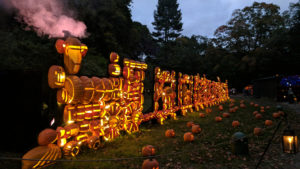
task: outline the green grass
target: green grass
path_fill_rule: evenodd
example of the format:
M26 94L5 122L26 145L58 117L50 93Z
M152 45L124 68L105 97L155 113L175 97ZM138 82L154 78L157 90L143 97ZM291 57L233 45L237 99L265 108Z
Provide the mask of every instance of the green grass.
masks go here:
M104 147L96 151L85 148L81 152L74 160L109 159L133 157L141 157L141 151L143 146L150 144L156 148L157 155L162 155L155 158L160 164L160 168L181 168L185 169L189 168L193 168L197 169L202 168L254 168L257 163L280 119L274 119L271 114L276 111L275 104L267 102L261 102L260 105L269 105L272 107L263 114L263 119L255 119L251 112L260 109L249 105L251 98L245 102L246 108L240 108L228 118L223 118L223 122L215 122L214 118L219 115L221 116L223 112L228 112L228 103L223 104L224 110L220 112L216 106L211 108L214 110L205 118L199 118L199 112L189 113L186 117L179 116L177 120L167 120L164 125L146 123L141 126L141 131L133 134L124 134L120 137L110 142L105 143ZM100 169L141 168L144 159L130 159L128 160L92 162L60 162L48 167L53 169L59 168L68 169L83 168ZM286 124L282 123L281 127L278 132L260 168L281 168L288 163L288 156L281 152L280 140L280 136ZM247 135L249 144L249 156L236 156L231 153L231 147L230 143L231 137L236 131L241 131ZM187 143L183 141L183 134L192 130L186 126L187 121L192 121L197 124L199 124L202 129L201 133L195 135L195 140L191 143ZM166 138L164 135L166 129L174 129L177 135L173 138ZM264 134L258 137L253 135L253 127L259 127L263 128ZM273 125L269 127L264 127L264 121L268 119L273 120ZM237 120L241 123L239 128L233 128L231 124L233 120ZM296 113L285 110L289 114L289 118L292 122ZM239 99L236 99L236 105L239 105Z
M223 122L215 122L214 119L216 116L228 111L228 103L223 104L225 110L219 111L217 106L213 107L213 112L209 114L206 118L199 118L199 112L189 113L186 117L179 116L177 120L167 120L164 125L146 123L142 125L140 132L131 135L125 134L111 142L105 144L103 148L96 151L85 149L75 158L80 160L89 159L110 159L128 157L141 157L141 151L142 147L149 144L154 146L158 155L163 155L155 158L160 164L160 168L254 168L267 143L280 120L272 118L272 113L276 111L276 107L274 105L263 114L263 119L255 119L251 112L260 109L249 105L250 100L246 100L246 109L239 108L237 112L231 114L230 118L223 118ZM128 160L93 162L60 162L48 168L110 168L114 169L125 168L141 168L144 159L132 159ZM286 161L281 152L280 141L280 135L286 124L284 122L273 141L265 159L261 165L261 168L283 168L279 165L285 165ZM231 149L230 140L232 135L237 131L241 131L247 135L249 144L249 156L236 156L231 153ZM192 130L186 126L187 121L192 121L201 126L202 130L201 134L196 134L194 142L190 143L183 142L183 134ZM176 133L175 138L167 138L163 135L166 129L174 129ZM260 127L264 129L264 134L258 137L253 135L253 127ZM264 121L268 119L273 120L273 125L269 127L264 127ZM237 128L233 128L231 124L233 120L237 120L242 124ZM291 120L295 117L295 113L287 111ZM236 100L236 105L239 105L239 100ZM277 159L275 163L271 159ZM272 153L272 158L269 157Z

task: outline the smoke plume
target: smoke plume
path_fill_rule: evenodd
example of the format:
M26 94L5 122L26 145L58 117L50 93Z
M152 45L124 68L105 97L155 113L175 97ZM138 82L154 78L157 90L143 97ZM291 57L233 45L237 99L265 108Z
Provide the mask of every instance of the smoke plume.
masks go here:
M49 35L50 38L64 37L63 31L68 31L71 35L76 37L83 38L87 36L86 29L86 25L82 21L78 21L69 16L66 15L66 13L70 13L70 11L64 7L62 0L10 0L11 5L18 10L18 19L25 22L28 26L36 31L38 35Z

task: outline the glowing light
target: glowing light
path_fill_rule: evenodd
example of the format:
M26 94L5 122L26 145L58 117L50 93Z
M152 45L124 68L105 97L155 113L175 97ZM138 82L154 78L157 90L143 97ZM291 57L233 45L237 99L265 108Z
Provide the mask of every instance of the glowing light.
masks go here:
M51 126L55 123L55 118L53 118L50 123L50 127Z

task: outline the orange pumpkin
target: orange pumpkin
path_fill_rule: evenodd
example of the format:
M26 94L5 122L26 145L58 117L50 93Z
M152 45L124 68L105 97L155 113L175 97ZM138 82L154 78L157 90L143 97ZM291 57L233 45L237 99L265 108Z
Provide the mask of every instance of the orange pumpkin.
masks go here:
M257 127L253 129L255 130L253 131L254 135L256 135L257 136L262 134L262 129Z
M42 146L45 146L56 141L57 138L57 134L56 130L55 130L48 128L46 129L45 129L39 133L38 138L38 144Z
M184 134L184 141L187 142L192 142L194 139L194 135L190 132L188 132Z
M159 169L159 163L154 159L148 159L144 160L144 161L142 165L142 169Z
M238 110L240 108L237 106L234 107L234 112Z
M253 114L255 117L257 113L258 115L258 111L254 111Z
M238 121L233 121L232 124L233 127L238 127L240 124L240 122Z
M80 149L77 141L70 141L64 145L63 148L64 156L70 156L70 155L74 157L78 155L80 151Z
M211 113L212 111L212 109L210 108L206 108L205 112L206 110L206 113Z
M59 147L53 144L49 144L48 146L39 146L32 149L25 154L22 158L25 159L38 159L49 160L53 160L60 159L62 155L61 150ZM49 162L51 161L44 162L46 161L37 161L23 160L22 163L22 169L32 169L33 167L36 168L41 168L47 165L54 163L53 161Z
M202 119L203 118L206 116L205 113L199 113L199 115Z
M225 118L230 117L230 114L228 113L224 113L221 115Z
M219 116L215 117L215 119L216 122L221 122L222 120L223 119Z
M270 126L274 123L270 120L266 120L265 123L266 126Z
M230 108L229 111L229 113L232 113L236 110L234 108Z
M234 104L232 103L230 104L229 105L230 108L234 106Z
M261 106L260 109L264 109L264 106Z
M223 111L223 106L222 105L218 105L220 106L218 107L220 111Z
M255 115L256 120L257 119L261 119L262 117L262 115L258 113L258 114Z
M260 112L263 113L266 111L264 109L260 109Z
M199 125L193 125L192 128L192 133L196 134L197 133L201 132L201 129Z
M255 104L252 102L250 102L250 105L253 106Z
M174 137L175 135L175 131L172 129L168 129L167 131L166 129L165 136L169 138L171 137Z
M278 111L278 113L282 116L284 116L285 113L282 111Z
M142 149L142 155L145 156L151 156L155 155L155 150L154 146L150 145L146 145L148 146L144 146Z
M280 117L280 113L276 112L271 115L275 118L276 118Z
M259 105L258 104L254 104L254 107L259 107Z
M190 121L191 122L187 122L187 127L192 127L194 124L194 122Z
M244 103L241 103L240 106L241 108L245 108L246 107Z
M56 88L62 88L64 86L65 78L65 71L63 67L54 65L50 67L48 73L48 83L49 87L53 89Z

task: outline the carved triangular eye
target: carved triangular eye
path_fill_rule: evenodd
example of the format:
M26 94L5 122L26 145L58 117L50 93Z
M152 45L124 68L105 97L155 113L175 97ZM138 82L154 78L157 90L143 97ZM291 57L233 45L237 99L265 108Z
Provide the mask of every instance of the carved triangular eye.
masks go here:
M80 52L81 52L83 58L85 56L88 50L88 48L85 44L81 44L80 48Z

